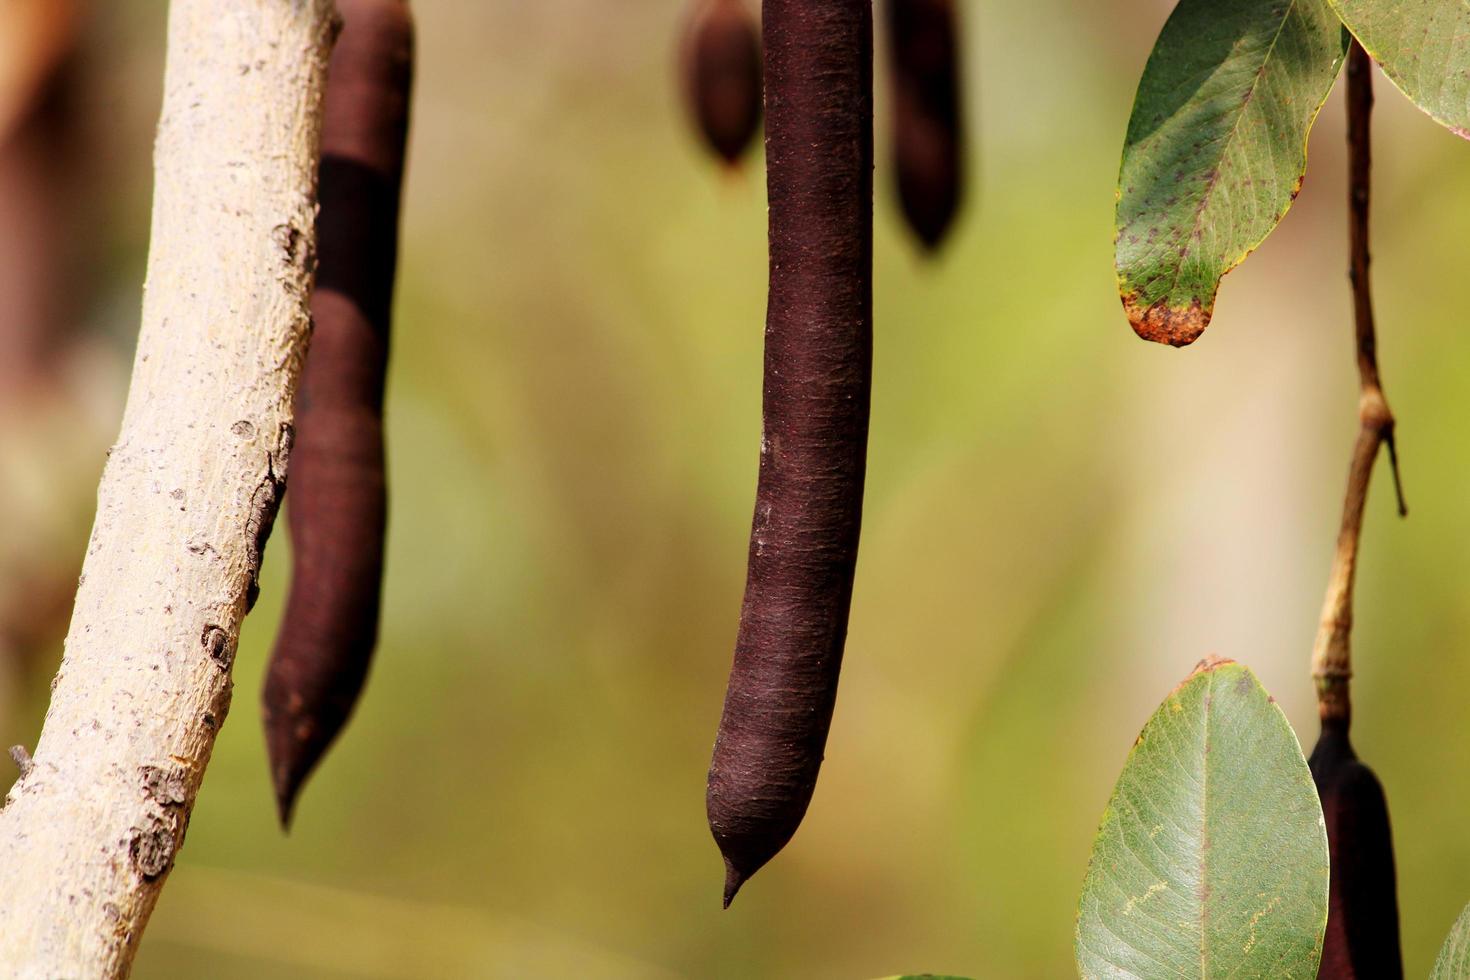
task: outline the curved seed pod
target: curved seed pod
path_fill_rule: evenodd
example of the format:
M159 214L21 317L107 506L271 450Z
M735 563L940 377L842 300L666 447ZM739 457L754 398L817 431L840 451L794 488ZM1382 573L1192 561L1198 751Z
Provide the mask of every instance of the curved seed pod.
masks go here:
M1371 769L1358 760L1351 745L1344 719L1327 719L1309 762L1324 811L1330 851L1331 873L1328 921L1319 975L1324 980L1399 980L1403 977L1393 851L1388 813L1383 789Z
M900 203L909 226L928 249L936 248L944 237L960 205L962 196L963 146L959 85L959 58L954 0L888 0L886 9L893 97L893 156Z
M712 149L730 165L736 164L759 130L762 98L761 55L758 29L742 0L697 0L685 34L681 62L686 102L697 126Z
M726 906L741 884L785 845L797 828L810 802L828 733L845 639L861 519L871 375L872 156L872 14L869 0L764 0L763 34L766 63L770 278L764 365L763 434L746 588L730 681L709 774L707 809L711 829L726 861Z
M282 824L287 826L300 787L347 720L364 683L376 637L386 515L382 407L412 64L412 20L403 0L337 0L344 24L330 62L324 112L317 230L320 267L311 306L315 326L296 404L296 436L290 468L289 524L293 545L292 585L285 615L261 697L271 769Z

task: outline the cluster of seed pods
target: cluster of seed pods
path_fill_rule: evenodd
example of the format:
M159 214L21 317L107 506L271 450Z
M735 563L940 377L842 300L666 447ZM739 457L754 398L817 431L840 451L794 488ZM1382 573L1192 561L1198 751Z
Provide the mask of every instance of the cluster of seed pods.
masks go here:
M746 596L731 683L711 771L708 800L711 825L728 862L727 898L790 839L810 802L833 708L855 566L865 462L871 347L872 4L850 0L812 11L792 0L766 0L760 28L742 0L699 0L686 29L682 66L689 109L711 149L735 164L761 128L763 56L769 83L767 164L771 211L771 303L767 329L765 424ZM348 719L364 684L376 638L386 512L382 410L412 50L411 19L403 0L343 0L343 28L329 72L323 136L318 288L313 300L314 334L298 398L288 511L294 554L291 594L262 695L271 766L282 822L288 822L301 786ZM943 0L890 0L897 184L905 213L922 242L937 245L958 206L960 139L953 9Z
M387 514L382 415L412 67L413 35L411 15L404 0L337 0L343 26L330 62L324 110L317 230L319 268L311 306L314 328L296 402L295 438L289 473L288 521L293 547L292 581L284 618L266 675L262 703L272 777L282 824L288 825L301 786L345 724L363 688L376 640Z
M840 0L816 9L797 0L765 0L759 35L741 0L703 0L691 18L683 62L690 109L713 150L733 165L760 127L764 50L770 267L760 468L740 629L708 781L707 817L726 864L725 902L792 838L812 798L833 712L846 633L861 521L871 376L872 122L872 8L866 0ZM345 724L363 687L376 638L386 512L382 410L412 60L412 21L403 0L340 0L344 27L332 58L324 118L313 339L298 396L289 513L294 559L291 594L263 693L268 748L281 819L288 823L300 787ZM1345 719L1328 719L1310 761L1324 808L1332 851L1333 883L1321 976L1401 977L1393 860L1386 805L1379 781L1352 751ZM963 164L953 0L888 0L896 184L905 216L918 238L931 249L941 241L959 205Z

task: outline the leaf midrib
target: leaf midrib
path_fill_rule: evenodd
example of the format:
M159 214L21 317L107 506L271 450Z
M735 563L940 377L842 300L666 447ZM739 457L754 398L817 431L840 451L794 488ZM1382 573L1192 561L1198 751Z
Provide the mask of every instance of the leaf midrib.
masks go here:
M1246 94L1226 136L1222 141L1223 147L1219 155L1219 164L1213 169L1204 194L1194 216L1191 229L1191 242L1197 242L1202 225L1202 218L1207 209L1224 167L1224 158L1237 137L1240 123L1253 103L1255 93L1274 55L1274 51L1288 23L1296 9L1299 0L1290 0L1276 32L1273 36L1259 67L1247 90ZM1164 295L1168 297L1173 295L1183 273L1183 261L1173 263L1174 275L1169 289ZM1226 272L1237 263L1236 259L1227 263ZM1196 249L1190 245L1191 252Z

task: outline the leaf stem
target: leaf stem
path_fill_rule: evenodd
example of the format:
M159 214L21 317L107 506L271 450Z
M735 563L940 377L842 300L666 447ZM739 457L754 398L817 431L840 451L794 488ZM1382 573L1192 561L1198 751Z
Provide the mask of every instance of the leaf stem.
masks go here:
M1387 445L1400 516L1407 516L1394 437L1395 421L1382 389L1377 360L1375 327L1369 280L1370 131L1373 102L1371 59L1355 39L1348 54L1347 89L1349 180L1350 277L1354 300L1357 361L1360 380L1359 433L1354 447L1337 546L1313 654L1313 670L1321 719L1346 729L1352 716L1350 703L1352 602L1362 524L1368 488L1380 445Z

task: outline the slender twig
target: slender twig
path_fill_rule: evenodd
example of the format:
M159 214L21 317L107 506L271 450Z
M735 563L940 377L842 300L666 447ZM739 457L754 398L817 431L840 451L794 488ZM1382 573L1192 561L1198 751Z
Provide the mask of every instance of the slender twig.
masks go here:
M1382 390L1376 354L1376 338L1369 281L1370 127L1373 102L1371 62L1363 48L1354 40L1349 54L1347 93L1349 155L1350 275L1354 299L1357 360L1360 379L1360 431L1354 448L1337 547L1313 655L1313 675L1317 683L1319 714L1324 722L1331 721L1346 727L1352 715L1350 702L1352 599L1365 502L1373 468L1380 445L1387 446L1401 517L1406 515L1394 438L1395 421Z

